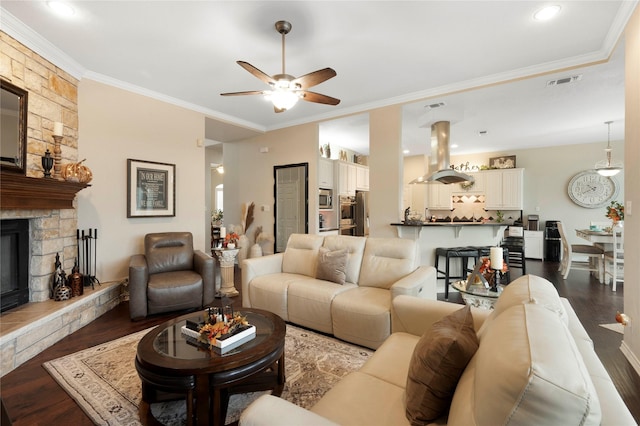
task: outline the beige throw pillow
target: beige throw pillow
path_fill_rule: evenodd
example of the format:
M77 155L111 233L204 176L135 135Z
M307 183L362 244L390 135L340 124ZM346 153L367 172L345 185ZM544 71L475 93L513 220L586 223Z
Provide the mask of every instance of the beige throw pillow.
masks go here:
M478 348L479 344L473 325L473 320L470 307L466 306L441 319L425 332L415 347L410 364L406 388L406 415L412 425L425 425L447 413L459 379L467 365Z
M320 247L318 257L316 277L318 279L329 281L343 285L346 279L347 251L343 249L332 251L323 247Z

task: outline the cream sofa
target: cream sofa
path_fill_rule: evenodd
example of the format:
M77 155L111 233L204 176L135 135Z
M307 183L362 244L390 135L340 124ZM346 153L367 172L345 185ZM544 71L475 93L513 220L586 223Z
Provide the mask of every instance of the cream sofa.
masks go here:
M493 311L471 310L480 345L460 377L448 412L430 424L471 426L476 425L631 425L636 424L595 352L592 342L566 299L560 299L552 284L539 277L527 275L510 284L498 300ZM408 425L405 409L405 389L412 353L421 335L435 322L462 306L451 303L400 296L393 300L394 312L393 333L360 370L346 376L308 411L271 395L261 396L242 413L240 426L279 425Z
M436 299L436 272L433 267L417 266L417 248L414 241L396 238L371 238L336 235L327 237L307 234L291 234L285 252L272 255L244 260L242 266L242 288L243 306L263 309L276 313L286 321L334 335L340 339L375 349L391 334L391 299L399 295L406 295ZM316 278L321 248L335 253L341 251L346 252L346 263L344 267L345 283L340 284Z

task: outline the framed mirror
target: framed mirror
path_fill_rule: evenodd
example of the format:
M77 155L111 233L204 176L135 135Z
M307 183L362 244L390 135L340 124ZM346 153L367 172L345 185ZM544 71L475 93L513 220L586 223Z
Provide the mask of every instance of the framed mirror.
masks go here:
M274 166L274 219L275 252L278 253L285 250L289 236L293 233L308 233L308 163L301 163L278 166Z
M0 79L0 169L3 171L9 171L26 174L27 110L28 92L4 80Z

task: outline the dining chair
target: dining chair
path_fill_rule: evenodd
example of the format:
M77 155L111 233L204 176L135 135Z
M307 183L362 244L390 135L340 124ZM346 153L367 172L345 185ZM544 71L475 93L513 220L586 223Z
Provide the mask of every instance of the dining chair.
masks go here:
M616 291L617 282L624 282L624 228L620 226L616 226L612 228L613 240L613 250L604 252L604 268L605 282L612 282L612 291ZM607 276L610 276L610 281L607 281Z
M567 279L569 273L571 269L585 270L598 273L598 279L602 282L604 262L604 250L596 246L584 244L569 244L566 236L562 222L558 222L557 225L561 238L562 246L562 257L559 270L562 273L563 279ZM586 262L584 259L586 255Z

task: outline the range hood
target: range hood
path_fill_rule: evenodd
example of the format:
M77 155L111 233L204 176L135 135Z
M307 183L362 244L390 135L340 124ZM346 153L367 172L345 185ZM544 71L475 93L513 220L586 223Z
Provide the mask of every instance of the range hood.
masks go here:
M437 121L431 125L431 152L429 164L429 172L425 175L418 178L410 182L414 184L437 182L448 184L459 183L469 181L474 181L473 177L457 171L450 167L450 152L449 148L450 130L450 121Z

